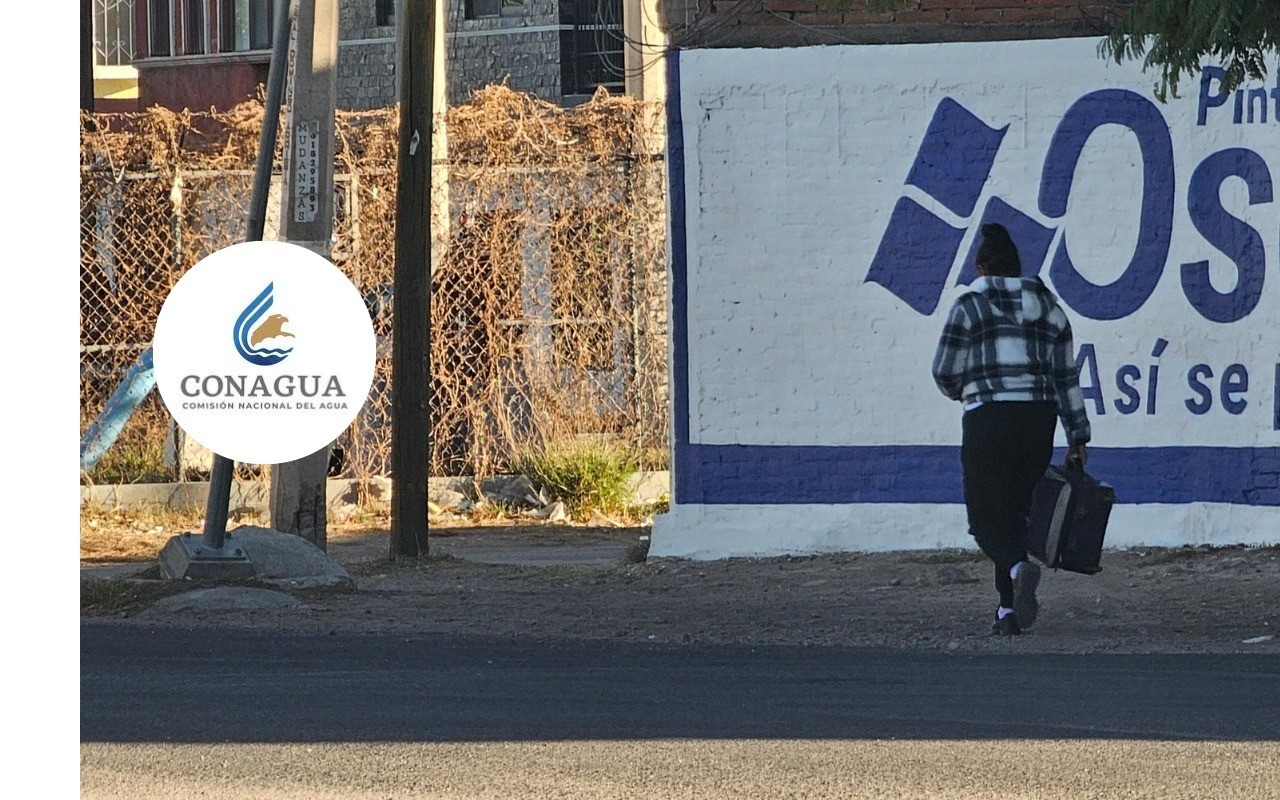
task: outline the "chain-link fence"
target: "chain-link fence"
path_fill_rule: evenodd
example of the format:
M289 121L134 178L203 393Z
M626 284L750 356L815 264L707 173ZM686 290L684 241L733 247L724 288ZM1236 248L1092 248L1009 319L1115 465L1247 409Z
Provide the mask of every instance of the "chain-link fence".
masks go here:
M659 110L651 104L602 95L568 112L501 87L489 87L447 113L448 158L437 161L436 229L438 237L431 287L430 453L432 474L494 474L530 447L581 435L609 436L642 453L665 453L667 426L666 394L664 202ZM148 345L162 301L183 272L209 253L243 239L262 107L247 103L222 114L176 114L156 108L143 114L84 116L81 155L81 431L94 421L111 393ZM369 401L340 441L334 471L357 478L390 473L390 348L394 254L396 113L390 110L338 116L333 259L365 296L378 338L378 365ZM133 415L110 451L85 478L99 483L196 476L206 465L183 441L154 393Z

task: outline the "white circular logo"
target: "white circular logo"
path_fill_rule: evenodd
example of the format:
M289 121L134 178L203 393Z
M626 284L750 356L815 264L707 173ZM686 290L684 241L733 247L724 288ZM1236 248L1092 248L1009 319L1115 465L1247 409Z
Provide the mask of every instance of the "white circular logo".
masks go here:
M170 413L187 434L210 450L235 461L259 464L277 464L298 459L328 446L351 424L368 396L375 368L376 343L368 310L353 284L326 258L299 246L282 242L249 242L228 247L207 256L181 277L165 301L156 324L153 346L154 370L159 391Z

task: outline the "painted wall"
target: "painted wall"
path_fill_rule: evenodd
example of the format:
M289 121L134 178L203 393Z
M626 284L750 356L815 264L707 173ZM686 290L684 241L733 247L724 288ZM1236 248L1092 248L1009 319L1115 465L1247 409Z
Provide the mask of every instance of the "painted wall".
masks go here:
M260 85L266 83L269 63L247 63L242 60L228 60L220 63L207 58L196 66L183 65L179 59L168 59L159 64L145 64L139 67L139 106L143 108L158 105L172 109L192 108L197 110L212 108L226 110L241 102L255 97Z
M1070 309L1094 434L1090 471L1115 486L1120 502L1108 537L1111 545L1280 542L1280 212L1272 181L1280 172L1280 81L1249 84L1240 95L1223 95L1212 68L1162 106L1139 68L1099 61L1094 39L1027 42L684 51L673 60L669 82L673 347L673 509L655 527L652 554L696 557L971 545L964 521L959 468L960 408L934 388L929 366L949 304L973 276L972 251L980 222L1003 221L1019 243L1026 274L1040 274Z

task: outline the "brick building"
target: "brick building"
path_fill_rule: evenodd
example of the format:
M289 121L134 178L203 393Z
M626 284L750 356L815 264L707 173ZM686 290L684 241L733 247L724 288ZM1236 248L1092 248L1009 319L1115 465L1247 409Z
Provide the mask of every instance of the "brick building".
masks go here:
M133 0L82 0L82 13L87 13L91 37L91 58L94 95L94 110L102 112L128 112L138 110L138 78L136 69L132 65L135 43L135 17Z
M444 43L449 103L463 102L478 87L500 82L558 104L571 105L586 98L598 88L656 98L651 66L663 45L652 0L437 0L445 18ZM265 81L270 60L271 26L276 0L134 0L134 65L138 74L138 102L141 107L157 104L172 108L227 108L253 95ZM396 102L396 9L394 0L340 0L338 106L354 110L385 107Z
M1131 4L1126 0L915 0L894 13L871 13L863 0L662 0L664 27L674 45L685 47L771 47L834 44L861 44L1012 40L1097 35L1107 32L1119 13Z

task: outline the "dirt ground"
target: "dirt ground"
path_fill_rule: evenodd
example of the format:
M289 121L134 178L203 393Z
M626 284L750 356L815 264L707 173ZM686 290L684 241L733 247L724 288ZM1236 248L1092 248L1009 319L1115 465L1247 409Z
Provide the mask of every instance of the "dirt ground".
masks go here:
M995 606L990 564L977 551L932 551L697 562L658 559L633 564L644 528L610 529L515 525L433 528L433 557L420 562L390 562L385 556L388 534L374 529L331 532L329 553L348 568L357 582L356 591L299 593L308 609L174 617L146 613L144 604L155 597L154 585L136 601L86 606L86 613L125 624L233 627L316 633L343 631L416 635L435 633L544 640L621 640L662 644L717 643L832 645L953 652L1217 652L1280 653L1280 548L1193 548L1110 551L1103 556L1103 572L1093 576L1047 571L1041 586L1042 615L1028 636L1001 640L988 634ZM584 553L581 564L553 564ZM524 564L500 563L505 552Z

